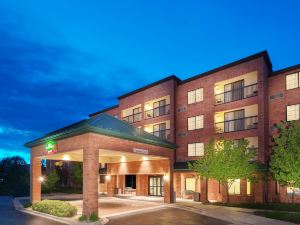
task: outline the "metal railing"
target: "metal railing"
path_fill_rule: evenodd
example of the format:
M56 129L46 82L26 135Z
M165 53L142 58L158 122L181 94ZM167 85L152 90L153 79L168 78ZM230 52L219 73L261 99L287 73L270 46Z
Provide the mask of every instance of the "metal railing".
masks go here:
M122 118L123 121L130 123L138 122L142 120L142 112L134 114L133 114Z
M247 117L231 120L215 123L217 133L223 133L239 131L252 129L256 129L258 125L258 116L250 116L252 117Z
M164 129L166 130L162 130L150 132L155 136L160 137L160 138L168 140L169 138L170 140L170 129Z
M257 96L258 92L258 87L257 82L256 84L252 84L244 87L235 89L218 94L215 95L215 98L216 104L222 104L239 100L252 97L255 96Z
M166 105L161 106L145 111L145 115L144 117L145 119L154 118L160 116L165 115L170 113L170 105L168 104Z

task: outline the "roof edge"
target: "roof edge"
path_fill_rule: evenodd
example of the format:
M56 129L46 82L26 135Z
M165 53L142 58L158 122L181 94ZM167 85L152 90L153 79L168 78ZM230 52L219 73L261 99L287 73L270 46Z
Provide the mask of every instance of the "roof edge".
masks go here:
M272 74L271 72L271 76L273 76L283 73L291 71L295 69L299 69L298 68L300 69L300 64L295 64L297 65L290 66L276 71L275 70Z
M142 139L140 138L133 138L119 134L114 133L106 131L104 133L103 129L90 126L82 128L83 127L72 130L67 133L54 135L46 137L44 137L25 143L24 146L29 148L38 146L43 144L49 140L59 140L64 138L71 137L90 132L104 135L105 136L115 137L120 138L126 140L136 141L136 142L148 144L167 148L172 149L176 149L176 145L170 142L162 143L155 143L154 141Z
M243 58L232 62L216 68L202 73L191 77L181 81L178 85L183 84L196 79L221 71L234 66L250 61L257 58L262 57L264 58L270 71L272 71L272 64L268 53L267 50L262 51L257 53Z
M117 105L114 105L110 107L105 108L99 111L89 114L88 116L91 117L101 113L103 113L107 111L112 109L120 107L119 106L119 104L115 104Z
M173 79L179 82L182 80L175 75L171 75L162 79L149 84L137 89L122 95L116 98L120 100L121 99L129 96L144 90L152 87L156 85Z

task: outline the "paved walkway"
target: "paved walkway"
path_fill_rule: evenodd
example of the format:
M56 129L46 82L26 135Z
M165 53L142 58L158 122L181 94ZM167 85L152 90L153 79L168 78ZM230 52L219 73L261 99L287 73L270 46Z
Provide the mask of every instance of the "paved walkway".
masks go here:
M224 220L232 224L241 225L294 225L296 224L272 219L254 215L251 213L258 210L253 209L249 209L230 207L219 206L209 205L204 205L200 203L190 202L180 202L170 206L170 207L179 208L187 211L194 212L201 215L205 215L211 217Z

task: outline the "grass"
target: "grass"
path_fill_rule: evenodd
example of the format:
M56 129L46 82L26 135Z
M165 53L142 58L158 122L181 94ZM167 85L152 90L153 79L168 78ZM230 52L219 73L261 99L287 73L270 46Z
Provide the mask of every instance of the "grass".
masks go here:
M255 211L254 214L256 215L265 217L278 220L286 221L295 223L300 224L300 213L296 212L292 212L278 211Z
M243 208L256 209L269 210L280 211L299 212L300 212L300 204L294 204L276 203L263 204L255 203L211 203L211 204L220 206L235 207Z

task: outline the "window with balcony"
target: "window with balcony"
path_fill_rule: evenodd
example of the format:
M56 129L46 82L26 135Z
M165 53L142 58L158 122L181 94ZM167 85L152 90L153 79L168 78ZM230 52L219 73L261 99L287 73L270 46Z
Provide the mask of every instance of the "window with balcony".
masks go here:
M204 154L204 143L190 143L192 144L188 144L188 156L190 157L199 156L203 156Z
M291 121L298 120L300 119L300 104L295 104L297 105L293 105L287 106L287 121Z
M293 73L286 76L286 88L287 90L297 88L300 86L299 81L299 73L297 72L298 73Z
M170 129L167 129L167 124L165 123L159 123L161 124L157 124L153 125L153 130L152 134L155 136L159 137L163 139L169 139L170 137Z
M133 108L131 112L130 110L130 114L123 117L122 120L128 122L128 123L132 123L137 122L142 120L142 108L140 107L136 107L138 108Z
M192 91L189 91L188 93L188 104L192 104L198 102L203 101L203 88L198 88L200 89L196 89Z
M225 121L216 123L216 128L218 133L222 133L238 131L246 130L251 129L256 129L258 124L258 117L256 116L245 117L245 111L246 110L243 109L234 111L224 113L224 120Z
M190 117L188 119L188 130L193 130L200 129L204 127L204 116L202 115L198 115L200 116Z
M153 103L153 105L152 109L146 110L145 113L145 119L154 118L160 116L165 115L170 113L170 105L168 104L167 103L166 99L164 99Z
M224 92L215 95L216 103L217 104L221 104L235 101L251 97L256 96L257 96L258 92L257 91L257 83L245 86L244 84L244 80L240 80L229 84L224 85Z

